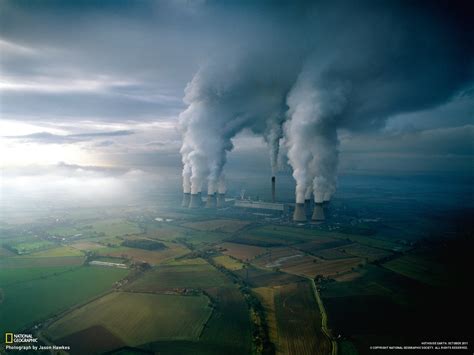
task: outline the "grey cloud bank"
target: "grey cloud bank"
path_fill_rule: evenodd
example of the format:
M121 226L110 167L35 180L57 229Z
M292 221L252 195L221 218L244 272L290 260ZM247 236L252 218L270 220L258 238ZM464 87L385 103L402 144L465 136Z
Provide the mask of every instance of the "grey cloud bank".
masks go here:
M455 167L464 172L472 161L473 79L473 44L472 5L467 1L366 1L262 2L100 1L3 1L0 5L0 117L4 121L33 123L40 127L37 132L8 139L9 144L81 144L85 150L117 166L149 168L161 165L177 169L183 161L184 190L197 192L205 187L211 193L221 188L225 170L229 174L250 163L246 137L252 137L256 167L274 175L288 160L297 183L297 201L314 193L316 200L329 199L335 189L338 159L343 170L364 166L376 170L378 160L394 158L391 168L403 170L408 166L439 170L450 164L446 157L464 160ZM271 157L263 169L261 158L266 153ZM428 164L413 164L413 159L432 161ZM168 128L156 128L153 123L168 123ZM64 130L61 134L49 131L52 126ZM179 158L179 133L184 140Z

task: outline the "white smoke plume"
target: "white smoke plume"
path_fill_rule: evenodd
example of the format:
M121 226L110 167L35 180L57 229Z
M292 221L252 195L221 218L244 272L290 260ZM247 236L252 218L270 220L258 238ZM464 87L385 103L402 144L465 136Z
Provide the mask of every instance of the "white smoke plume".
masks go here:
M270 164L271 168L272 176L276 175L279 169L279 161L280 141L283 137L283 133L284 113L268 118L266 122L266 129L264 133L264 138L268 146L269 152Z
M192 193L200 192L206 182L208 194L226 190L224 180L223 171L227 158L227 153L233 149L232 138L245 128L263 135L269 147L272 172L276 172L280 139L282 135L282 126L286 108L285 100L292 83L285 75L279 75L275 67L269 66L267 71L255 66L253 60L263 60L257 55L223 64L217 63L209 64L201 68L186 88L184 101L189 106L181 114L179 118L183 136L183 144L181 150L183 165L183 186L185 190L190 187Z
M215 57L212 62L202 66L187 87L185 93L187 108L180 116L180 123L183 133L183 145L181 151L183 163L183 187L185 191L200 192L206 182L208 193L219 192L228 152L233 149L232 138L245 127L263 136L268 144L272 174L278 170L280 141L284 141L287 155L296 183L296 203L302 203L312 193L316 202L329 201L336 190L338 155L338 133L342 130L377 130L383 127L388 117L403 113L426 109L443 104L470 83L473 77L474 50L472 44L473 26L458 20L463 8L453 8L446 2L428 3L424 6L409 6L397 1L352 3L334 2L297 3L293 6L266 8L267 4L248 20L250 32L244 31L242 38L229 38L236 46Z

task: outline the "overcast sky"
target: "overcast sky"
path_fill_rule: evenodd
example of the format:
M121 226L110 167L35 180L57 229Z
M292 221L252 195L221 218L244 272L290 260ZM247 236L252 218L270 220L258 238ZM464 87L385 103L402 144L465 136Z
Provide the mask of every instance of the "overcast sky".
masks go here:
M351 27L352 23L345 24L345 2L339 2L332 11L319 15L308 2L244 2L179 0L173 1L99 1L1 0L0 5L0 161L5 187L7 176L43 174L50 169L62 171L67 168L108 172L112 175L141 171L164 171L179 176L181 167L179 151L181 140L176 118L185 107L183 101L184 89L198 69L223 53L227 55L243 55L255 47L283 49L273 59L275 63L298 62L291 50L316 38L331 44L334 27ZM473 169L474 91L472 51L451 53L466 68L451 88L448 80L438 83L450 89L426 107L409 106L399 112L394 111L370 130L342 130L340 134L341 168L342 172L365 171L412 172L453 172L469 174ZM399 1L408 8L400 12L400 27L412 25L402 17L416 7L415 12L439 18L447 26L459 27L452 32L444 32L418 18L420 29L433 35L429 41L441 40L461 44L455 48L474 48L469 1L459 1L454 9L445 4L433 11L429 1ZM263 139L247 130L234 139L235 150L229 155L228 170L245 169L267 173L270 169ZM319 33L312 33L312 28L300 24L300 18L312 11ZM437 65L436 57L444 53L434 53L432 58L410 58L419 65ZM375 1L365 4L364 11L383 6L385 1ZM380 93L374 90L374 100L381 100ZM376 36L378 29L374 28L367 36ZM399 65L408 65L402 59ZM388 7L394 2L386 1Z

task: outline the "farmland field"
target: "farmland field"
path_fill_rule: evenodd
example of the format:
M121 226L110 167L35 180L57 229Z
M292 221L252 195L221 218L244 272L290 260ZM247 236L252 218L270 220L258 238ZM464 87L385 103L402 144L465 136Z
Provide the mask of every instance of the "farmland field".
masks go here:
M220 251L224 254L229 255L237 259L245 261L246 260L250 260L254 258L259 255L266 253L266 248L242 244L232 243L225 242L218 245Z
M143 261L148 263L152 265L155 265L170 259L181 256L188 252L187 249L177 244L169 243L165 249L161 250L156 250L154 251L141 249L125 247L109 248L99 249L96 251L98 255L114 257L123 257L130 258L137 261Z
M318 354L323 355L330 354L330 343L320 329L321 320L318 306L314 297L312 289L308 282L304 281L275 288L274 299L278 338L277 349L277 353L294 354Z
M70 247L80 250L84 251L89 250L93 250L101 248L103 248L103 246L97 243L96 243L89 241L81 241L71 244L70 243Z
M282 354L282 348L279 337L278 330L278 326L276 318L275 305L275 294L281 286L276 286L274 287L262 287L254 288L253 291L257 294L260 301L264 309L265 313L270 341L275 345L276 354Z
M256 265L260 267L270 268L274 268L281 267L285 260L288 260L294 258L303 256L303 253L298 250L293 249L288 247L274 247L265 249L265 254L259 256L252 261L252 264Z
M207 297L202 295L198 296L163 295L144 293L113 292L67 314L50 326L47 332L55 341L59 339L95 326L102 326L129 346L136 346L160 340L198 340L204 325L212 311Z
M111 288L116 281L122 278L127 274L128 270L108 268L78 267L68 271L56 274L47 274L48 270L43 278L28 279L23 272L23 281L3 288L4 298L0 306L0 318L2 322L0 326L0 332L11 331L17 331L35 322L58 313L73 305L84 301ZM34 294L35 302L31 301L31 294ZM13 274L15 270L10 270ZM8 324L8 329L4 328Z
M7 249L0 246L0 258L12 256L18 255L12 251Z
M231 284L224 275L208 264L197 263L199 264L175 265L164 265L158 266L147 272L140 278L131 284L127 286L127 290L130 290L138 292L161 291L184 288L193 288L200 289L212 287L222 287Z
M73 236L79 234L81 234L81 230L80 230L73 226L56 226L48 229L48 234L53 236L68 237Z
M24 267L12 269L13 268L0 268L0 287L4 287L9 285L31 280L38 279L46 277L50 275L57 274L79 267L80 266L52 266L50 267Z
M5 247L13 251L17 254L30 254L36 251L38 251L53 247L55 245L51 242L47 241L36 238L29 238L27 239L13 242L13 241L4 244L4 248Z
M404 255L402 256L383 264L385 268L415 280L434 286L440 286L448 283L445 271L442 266L432 260L416 255Z
M204 330L200 340L213 346L215 354L223 353L228 354L241 354L250 353L251 347L251 341L250 322L248 309L242 294L234 287L217 287L206 290L215 304L215 309ZM215 351L218 349L223 349L220 351Z
M193 231L189 231L180 239L188 243L193 245L198 246L209 244L214 244L219 242L223 240L229 236L222 232L215 232Z
M179 227L172 225L164 225L156 223L149 223L145 225L145 231L144 236L149 238L162 240L165 241L171 241L184 236L186 233L191 234L185 228Z
M338 248L335 248L331 249L326 249L314 251L312 254L323 259L331 260L338 259L349 258L353 256L349 255L342 250L344 250L343 248L337 249Z
M115 219L109 219L97 221L92 224L94 230L99 233L104 233L108 237L122 236L129 234L138 234L142 232L140 228L135 224L130 222L123 219L117 218Z
M243 298L239 291L235 288L230 288L212 288L207 290L207 294L213 299L213 305L214 309L210 318L206 324L199 340L195 341L184 340L178 341L174 340L158 341L147 346L156 353L174 355L174 354L203 355L213 354L218 355L224 354L231 355L251 354L251 326L247 307Z
M350 271L363 263L363 259L359 258L354 258L331 260L319 260L308 257L301 257L284 263L281 267L281 269L292 274L303 275L314 278L318 275L321 275L325 277L333 277Z
M359 243L355 243L338 249L350 255L358 257L366 258L369 262L372 261L381 259L392 255L392 253L387 251L383 249L375 248L365 245L357 244Z
M44 267L61 266L74 266L81 265L84 260L84 256L71 256L43 257L21 256L17 256L13 257L4 258L0 259L0 269L5 268L5 269L14 268Z
M243 269L241 268L245 265L240 262L226 255L221 255L223 256L218 256L213 258L214 262L221 266L225 267L226 269L231 270L233 271Z
M297 282L302 280L302 278L298 276L276 271L268 270L257 268L251 266L247 268L235 271L234 273L238 275L245 280L252 287L265 287L283 285L285 284Z
M229 236L227 234L219 231L207 231L193 230L186 228L171 225L159 226L152 225L154 226L147 226L146 232L143 236L161 241L183 241L195 245L214 243L218 242Z
M83 256L84 254L76 249L73 248L69 246L61 246L53 248L52 248L45 250L44 250L30 254L30 256L35 257L60 257L65 256L63 257L72 256Z
M350 241L337 239L325 237L309 242L297 245L296 248L315 254L323 250L335 248L343 246L351 243Z
M250 222L240 220L220 219L213 220L209 220L193 222L186 223L181 225L188 228L195 229L201 231L217 231L227 233L233 233L241 229L249 224Z

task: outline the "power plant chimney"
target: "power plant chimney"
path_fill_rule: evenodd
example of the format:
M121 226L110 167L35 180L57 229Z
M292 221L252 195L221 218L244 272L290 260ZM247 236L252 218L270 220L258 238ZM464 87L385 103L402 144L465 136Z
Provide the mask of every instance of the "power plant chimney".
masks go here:
M273 175L271 179L272 187L272 203L275 203L276 201L276 177L274 176Z
M306 222L307 220L305 212L304 204L302 203L296 203L293 217L293 221L296 222Z
M326 220L325 219L324 211L323 207L323 203L316 203L314 207L314 209L312 217L312 221L318 222Z
M191 194L189 206L189 208L197 208L201 207L202 201L200 192L195 194Z
M207 202L206 203L205 208L216 208L217 202L216 195L215 193L213 194L208 194L207 198Z
M225 193L219 193L217 197L217 208L223 208L225 205Z
M182 207L188 207L190 203L191 198L191 194L189 193L185 193L183 194Z

